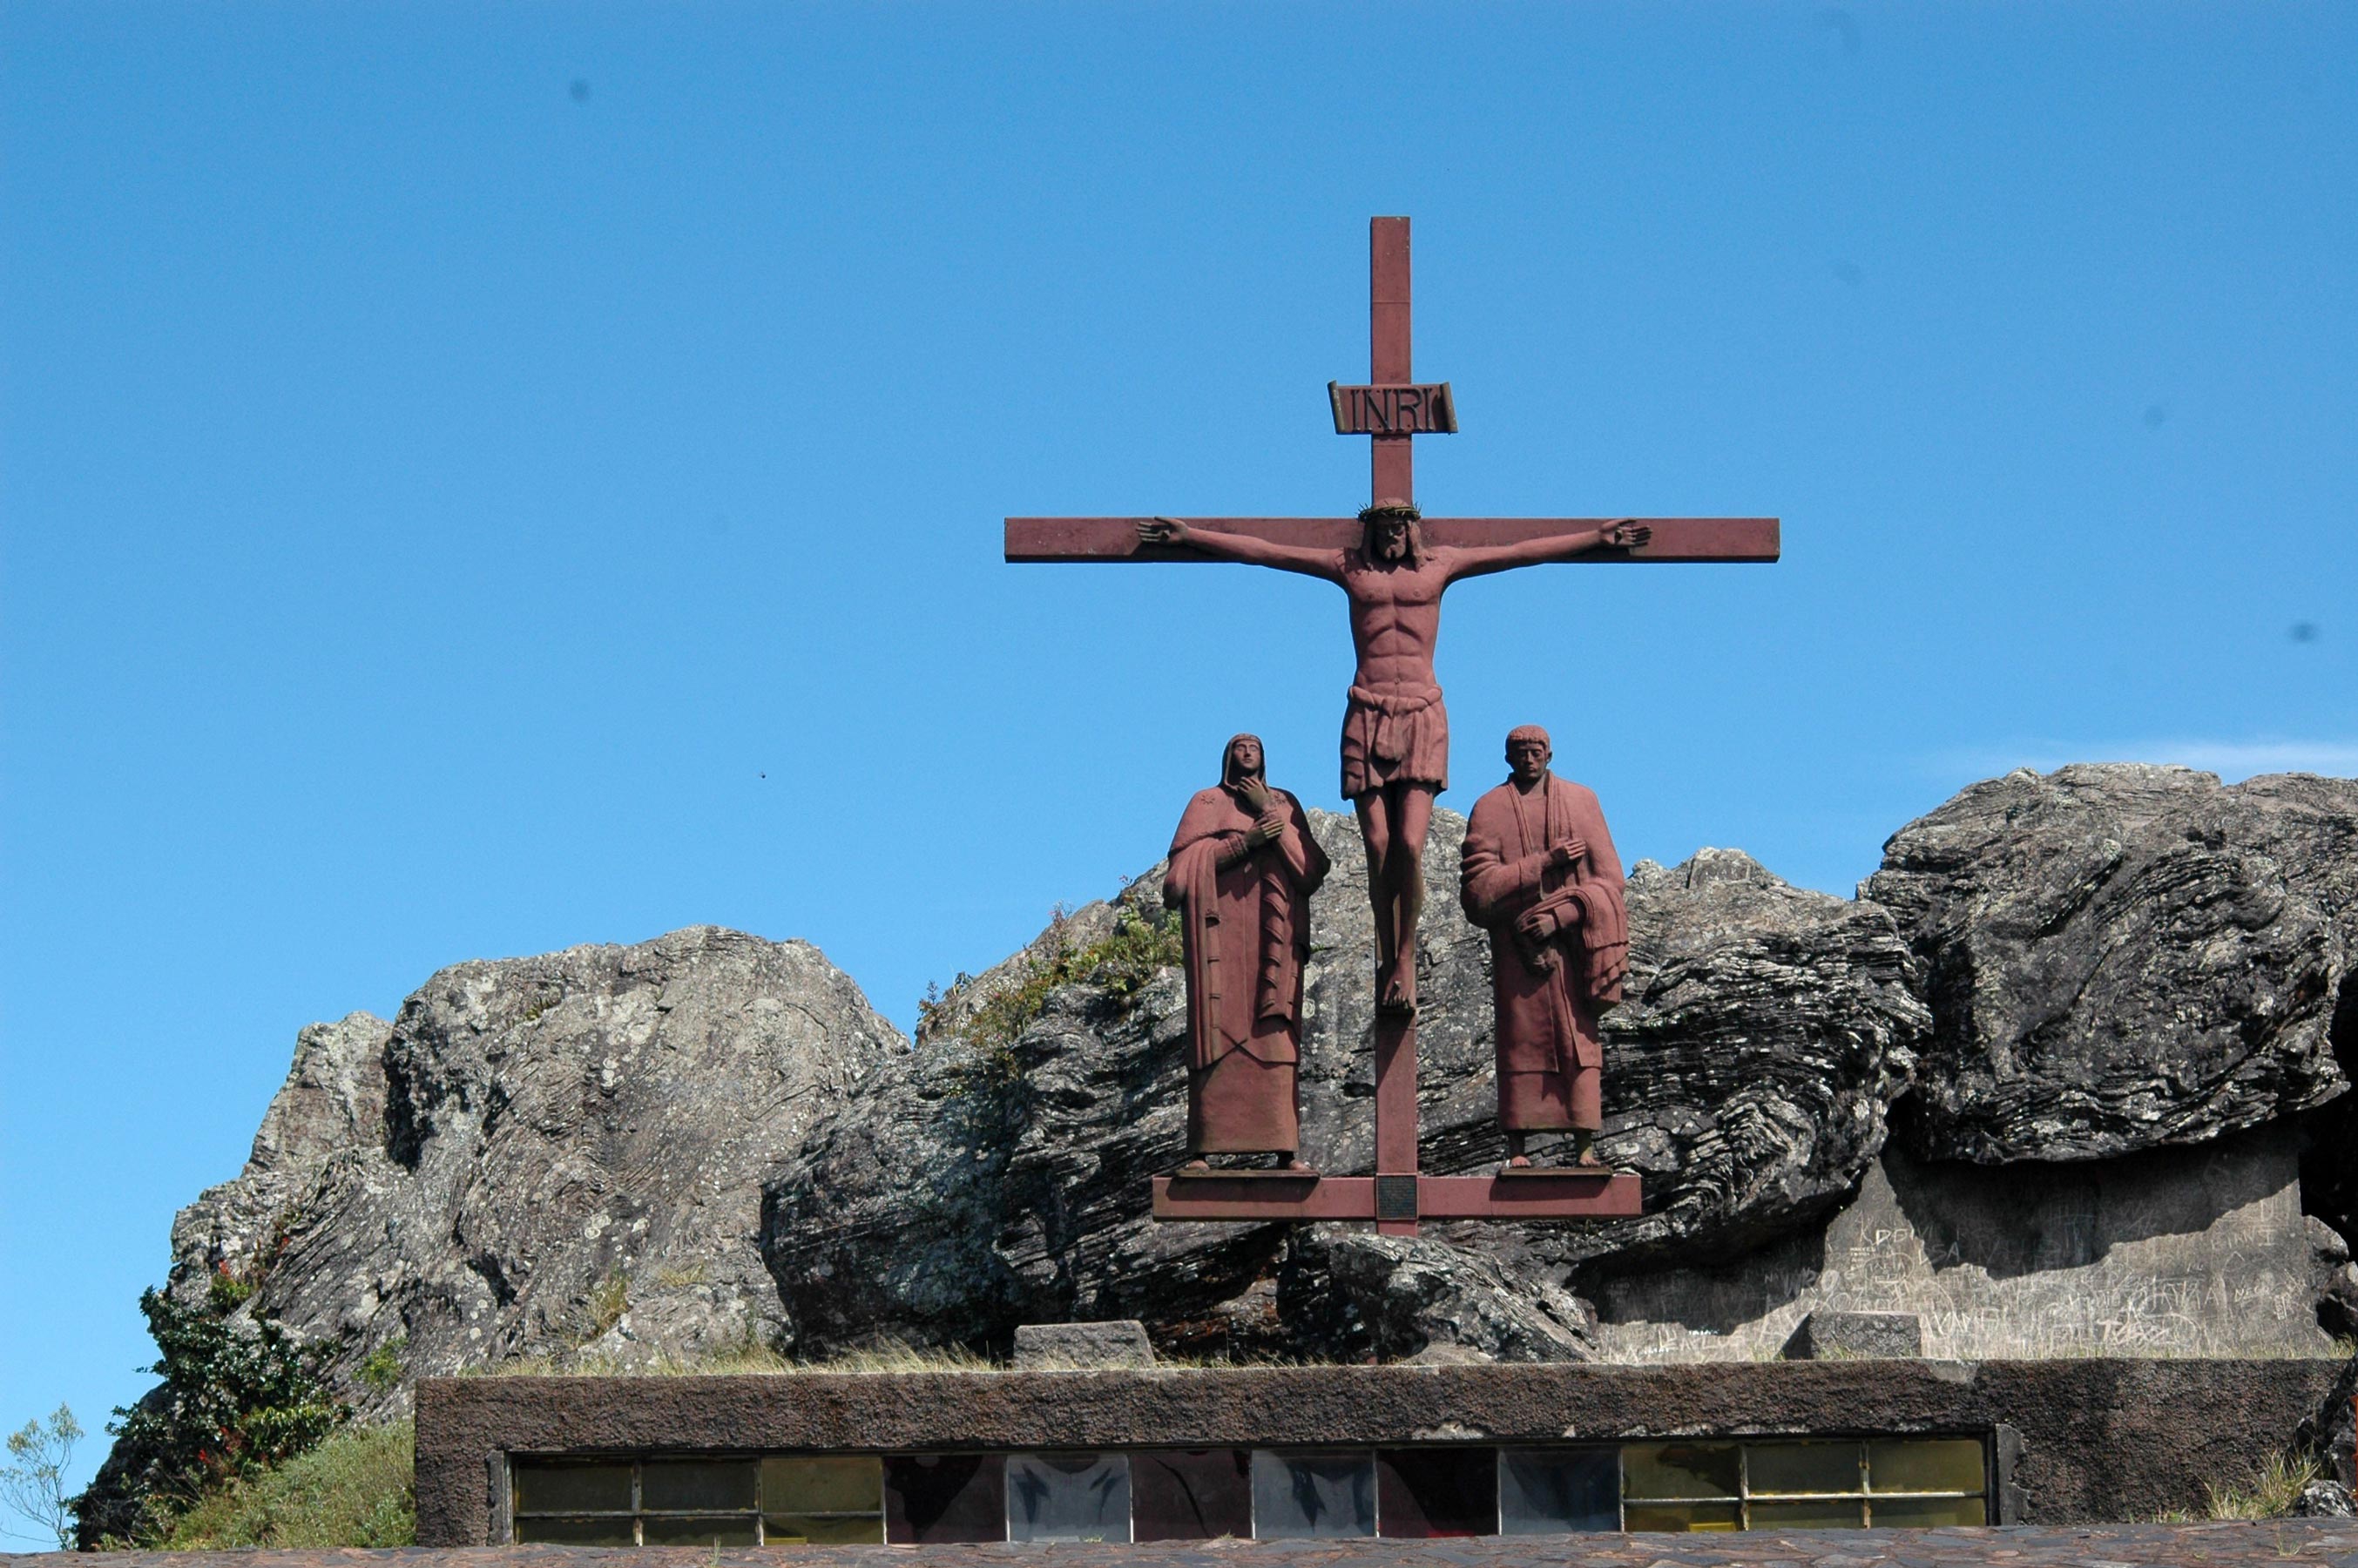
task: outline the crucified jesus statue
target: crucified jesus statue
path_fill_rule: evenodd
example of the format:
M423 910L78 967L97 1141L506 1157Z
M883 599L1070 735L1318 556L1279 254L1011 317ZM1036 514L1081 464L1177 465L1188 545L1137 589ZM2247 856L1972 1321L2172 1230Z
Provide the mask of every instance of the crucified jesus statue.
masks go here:
M1342 793L1353 802L1365 845L1378 951L1378 1007L1384 1012L1412 1015L1416 1005L1416 932L1422 901L1422 854L1433 797L1447 786L1448 725L1433 663L1443 592L1459 579L1645 546L1651 529L1628 519L1502 546L1432 546L1422 541L1417 509L1404 501L1381 500L1360 514L1364 533L1358 548L1334 549L1271 541L1159 517L1136 524L1140 543L1182 546L1208 557L1263 566L1319 578L1340 586L1347 595L1357 665L1342 730Z

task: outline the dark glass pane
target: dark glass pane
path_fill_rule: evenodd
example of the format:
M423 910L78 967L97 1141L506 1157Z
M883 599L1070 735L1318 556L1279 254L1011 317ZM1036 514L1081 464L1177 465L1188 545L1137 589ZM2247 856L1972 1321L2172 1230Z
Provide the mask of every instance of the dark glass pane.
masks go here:
M1372 1536L1377 1530L1372 1454L1367 1452L1280 1452L1255 1450L1252 1455L1254 1535L1259 1539Z
M1022 1454L1009 1456L1006 1465L1008 1540L1018 1541L1128 1541L1130 1538L1130 1475L1126 1454Z
M642 1519L644 1545L749 1546L756 1543L755 1521L752 1516L677 1516L648 1515Z
M1507 1449L1499 1454L1500 1533L1517 1535L1619 1530L1620 1526L1618 1455L1613 1449Z
M1498 1528L1498 1476L1496 1449L1482 1447L1380 1450L1376 1457L1379 1530L1384 1536L1417 1539L1496 1534Z
M1838 1443L1794 1443L1746 1444L1747 1487L1752 1496L1782 1493L1855 1493L1862 1490L1861 1445L1855 1442Z
M648 1459L642 1465L640 1507L648 1511L754 1510L758 1467L753 1460Z
M769 1544L871 1544L884 1541L883 1523L881 1515L871 1514L864 1516L821 1516L768 1515L764 1521L764 1539Z
M514 1520L514 1532L515 1541L606 1547L631 1547L637 1544L631 1518L578 1518L519 1517Z
M610 1511L628 1513L633 1508L632 1468L628 1463L575 1463L517 1460L513 1466L517 1513L539 1513Z
M838 1513L878 1513L882 1508L882 1463L874 1455L839 1456L793 1455L765 1457L760 1465L762 1509L771 1514Z
M1625 1498L1648 1499L1735 1498L1739 1496L1739 1452L1733 1444L1627 1444L1622 1451Z
M1879 1441L1868 1444L1869 1489L1879 1492L1953 1492L1978 1493L1984 1490L1984 1449L1979 1440L1919 1439Z
M883 1462L887 1541L897 1545L995 1541L1004 1540L1006 1529L1002 1455L950 1454L891 1456Z
M1753 1530L1802 1530L1858 1528L1864 1524L1864 1504L1860 1499L1821 1498L1797 1501L1753 1501L1750 1505L1750 1525Z
M1979 1526L1987 1522L1984 1499L1978 1497L1956 1498L1871 1498L1872 1523L1879 1528L1918 1528L1942 1526Z
M1201 1540L1226 1537L1249 1539L1252 1534L1252 1488L1250 1454L1242 1449L1146 1451L1130 1454L1133 1538L1138 1541Z
M1631 1531L1735 1531L1740 1527L1737 1503L1629 1503L1625 1505L1626 1529Z

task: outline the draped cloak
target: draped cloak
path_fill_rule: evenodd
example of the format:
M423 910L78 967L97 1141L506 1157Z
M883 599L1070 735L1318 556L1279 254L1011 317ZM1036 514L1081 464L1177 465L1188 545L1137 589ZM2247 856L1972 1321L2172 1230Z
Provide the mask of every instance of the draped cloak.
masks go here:
M1627 965L1627 921L1621 866L1593 791L1549 773L1527 795L1509 781L1482 795L1469 818L1461 861L1461 903L1469 920L1491 931L1500 1123L1509 1132L1601 1127L1599 1014L1619 1002ZM1574 835L1585 841L1585 852L1568 871L1549 866L1548 846ZM1517 920L1536 907L1558 928L1536 945L1518 932Z
M1223 868L1221 860L1238 851L1256 817L1238 781L1198 792L1190 801L1174 838L1164 889L1165 903L1181 912L1188 997L1191 1152L1296 1152L1299 1141L1296 1088L1303 971L1309 950L1309 898L1330 869L1299 803L1287 792L1270 787L1269 801L1292 827L1287 837Z

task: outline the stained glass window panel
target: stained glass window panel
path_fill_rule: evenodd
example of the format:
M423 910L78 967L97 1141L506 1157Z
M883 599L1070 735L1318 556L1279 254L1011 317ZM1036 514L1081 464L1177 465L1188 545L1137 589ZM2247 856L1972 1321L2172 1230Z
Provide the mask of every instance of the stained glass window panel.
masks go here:
M602 1518L520 1517L514 1520L514 1539L518 1541L605 1547L630 1547L637 1544L633 1519L627 1515Z
M1879 1497L1871 1500L1872 1523L1880 1528L1923 1528L1942 1526L1978 1526L1986 1523L1985 1500L1979 1497L1952 1498L1887 1498Z
M770 1544L876 1544L884 1541L883 1520L880 1514L862 1515L766 1515L764 1520L764 1541Z
M758 1465L754 1460L683 1459L648 1459L642 1464L640 1507L648 1512L665 1511L742 1510L750 1512L756 1509Z
M1620 1478L1618 1454L1612 1449L1504 1449L1498 1456L1499 1533L1520 1535L1617 1530L1621 1527L1619 1506Z
M1366 1451L1320 1452L1281 1452L1255 1450L1252 1456L1254 1535L1260 1539L1336 1538L1373 1536L1377 1526L1373 1456Z
M1625 1503L1625 1528L1631 1531L1734 1531L1740 1527L1739 1503Z
M1868 1443L1868 1487L1876 1492L1983 1492L1985 1483L1985 1456L1983 1444L1975 1439L1924 1440L1881 1440Z
M774 1455L762 1460L760 1478L763 1509L773 1514L878 1514L882 1508L882 1462L873 1455Z
M1484 1448L1413 1448L1379 1451L1377 1457L1377 1481L1379 1530L1384 1536L1416 1539L1497 1534L1498 1515L1497 1451Z
M1130 1457L1133 1539L1138 1541L1203 1540L1228 1537L1249 1540L1253 1534L1251 1465L1249 1452L1240 1449L1162 1450L1133 1453Z
M1777 1501L1753 1500L1749 1506L1750 1525L1753 1530L1801 1530L1858 1528L1864 1524L1864 1502L1858 1498L1825 1498L1802 1500Z
M633 1466L629 1462L598 1463L538 1462L519 1460L514 1466L515 1506L517 1513L629 1512L633 1507L632 1482Z
M1006 1462L1006 1483L1008 1539L1017 1541L1128 1541L1130 1538L1130 1465L1124 1454L1016 1454Z
M1746 1444L1747 1488L1752 1495L1855 1493L1863 1489L1860 1444L1854 1441L1839 1443L1798 1443Z
M893 1455L885 1460L886 1536L894 1544L968 1543L1004 1540L1006 1526L1002 1455L950 1454L943 1455Z
M645 1545L725 1546L749 1546L756 1543L756 1523L752 1516L679 1515L647 1515L641 1520Z
M1623 1449L1624 1495L1628 1498L1648 1499L1736 1498L1741 1495L1739 1452L1734 1444L1629 1444Z

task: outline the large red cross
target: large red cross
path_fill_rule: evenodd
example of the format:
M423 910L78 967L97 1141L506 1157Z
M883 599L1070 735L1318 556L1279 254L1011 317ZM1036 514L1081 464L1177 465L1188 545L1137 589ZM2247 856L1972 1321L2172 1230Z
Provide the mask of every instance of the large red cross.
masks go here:
M1541 1167L1491 1175L1431 1176L1419 1173L1414 1017L1378 1012L1375 1027L1375 1173L1338 1176L1227 1171L1153 1178L1153 1211L1158 1219L1267 1222L1285 1220L1372 1220L1379 1232L1413 1236L1421 1217L1550 1220L1633 1217L1640 1213L1639 1178L1596 1171ZM1406 217L1378 217L1370 227L1370 385L1328 385L1336 431L1371 437L1371 502L1413 504L1413 438L1457 429L1450 384L1417 384L1412 371L1410 222ZM1141 544L1135 517L1007 517L1004 557L1011 562L1188 562L1207 558L1181 547ZM1653 531L1647 545L1589 557L1593 561L1768 562L1779 557L1779 529L1776 518L1640 518ZM1426 517L1420 525L1425 539L1443 546L1487 546L1590 530L1607 519ZM1359 541L1363 524L1356 518L1206 517L1190 523L1224 532L1345 550Z

